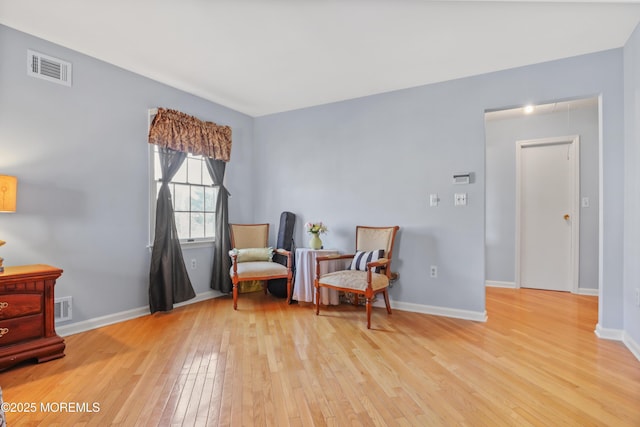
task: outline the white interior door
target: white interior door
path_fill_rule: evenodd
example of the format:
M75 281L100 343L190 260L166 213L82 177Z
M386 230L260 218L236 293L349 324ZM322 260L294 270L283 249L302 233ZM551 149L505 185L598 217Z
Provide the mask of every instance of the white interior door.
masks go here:
M516 278L518 287L577 292L578 287L579 183L579 136L572 136L517 142L517 214L516 223L518 240L516 246Z

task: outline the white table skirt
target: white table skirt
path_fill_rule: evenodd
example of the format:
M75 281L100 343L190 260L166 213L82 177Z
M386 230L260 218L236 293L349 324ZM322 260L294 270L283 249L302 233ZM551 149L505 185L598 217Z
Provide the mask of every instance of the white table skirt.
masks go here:
M296 265L295 282L292 299L302 302L315 302L315 293L314 284L316 269L316 259L318 256L339 255L339 251L335 250L323 249L316 250L307 248L296 248ZM339 291L321 287L320 302L327 305L339 305ZM344 268L344 260L322 261L320 272L321 275Z

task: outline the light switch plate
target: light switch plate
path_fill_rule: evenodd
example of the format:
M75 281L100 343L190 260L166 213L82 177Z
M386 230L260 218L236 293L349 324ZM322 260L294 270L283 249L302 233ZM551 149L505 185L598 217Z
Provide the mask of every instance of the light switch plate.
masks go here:
M430 207L437 207L439 202L438 194L434 193L432 194L430 194L429 199Z

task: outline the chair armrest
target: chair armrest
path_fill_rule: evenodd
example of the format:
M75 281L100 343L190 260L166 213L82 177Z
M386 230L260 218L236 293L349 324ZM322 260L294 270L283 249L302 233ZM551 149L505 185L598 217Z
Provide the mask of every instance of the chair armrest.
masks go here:
M385 266L389 263L389 259L385 258L381 258L377 260L367 263L367 269L371 269L372 268Z
M350 259L354 258L355 254L345 254L343 255L330 255L320 256L316 257L316 263L323 261L335 260L340 259Z
M291 271L292 265L292 252L281 248L275 248L275 253L282 255L287 257L287 269Z
M345 254L341 255L333 254L335 255L330 255L320 256L316 257L316 278L320 277L320 263L326 261L331 261L343 259L350 259L354 258L355 254Z
M237 276L237 263L238 251L234 249L228 251L228 253L231 258L232 264L233 275L234 277Z
M372 272L374 268L378 267L382 267L388 265L390 261L388 258L379 258L381 259L367 263L366 271L367 277L367 282L369 287L371 286L372 280Z

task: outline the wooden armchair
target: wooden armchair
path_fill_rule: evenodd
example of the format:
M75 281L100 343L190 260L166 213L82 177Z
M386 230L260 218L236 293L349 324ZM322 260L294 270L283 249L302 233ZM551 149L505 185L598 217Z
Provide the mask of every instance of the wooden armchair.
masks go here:
M358 305L358 295L363 295L366 300L367 328L371 328L371 319L372 301L375 294L383 293L387 312L391 315L391 309L387 290L392 276L391 269L391 262L395 237L399 226L385 227L378 227L356 226L356 254L333 256L318 257L316 261L316 277L314 282L316 294L316 315L319 315L320 301L320 288L324 287L354 294L354 304ZM338 259L352 259L347 269L326 274L320 276L320 263Z
M237 310L238 284L243 281L264 280L283 278L287 278L287 302L291 297L292 263L291 252L283 249L275 249L268 247L269 224L230 224L230 239L232 248L229 252L232 262L230 273L233 285L233 298L234 310ZM274 252L286 256L286 266L272 261ZM264 292L267 293L266 283L263 283Z

